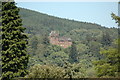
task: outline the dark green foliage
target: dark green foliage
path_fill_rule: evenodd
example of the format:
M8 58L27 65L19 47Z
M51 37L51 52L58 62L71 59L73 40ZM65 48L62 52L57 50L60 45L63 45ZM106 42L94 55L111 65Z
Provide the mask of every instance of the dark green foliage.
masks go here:
M111 44L113 45L104 49L102 48L100 52L104 57L102 60L96 61L93 63L97 66L95 66L97 71L97 76L100 77L119 77L120 75L120 68L119 70L120 66L120 39L119 32L118 33L118 39L117 39ZM111 14L113 18L114 19L116 20L116 24L117 22L119 26L120 24L120 17L115 15L115 14L111 13L113 14ZM110 36L108 35L106 35L106 39L109 39ZM118 30L119 31L119 27Z
M43 44L47 45L46 46L50 44L49 41L49 39L47 35L46 34L43 38Z
M2 6L2 2L0 0L0 76L1 78L2 70L2 64L1 57L1 53L2 45L1 47L2 43L2 40L1 37L2 39L1 35L2 33L1 28L2 24L2 20L1 16L2 18L1 14Z
M64 61L68 60L69 56L63 51L64 49L58 46L54 45L48 45L45 49L45 51L43 55L42 56L44 56L40 59L44 62L42 63L48 64L52 64L60 66L63 66L64 65ZM39 56L41 57L41 55Z
M72 64L67 62L65 62L64 69L65 69L66 77L69 78L82 78L86 77L87 73L86 75L86 71L84 65L80 63L76 63Z
M105 58L101 60L95 62L97 73L98 77L111 77L109 76L114 77L118 77L118 73L120 73L118 71L120 63L119 62L120 53L118 51L118 45L117 47L118 43L118 40L117 40L113 43L117 46L111 48L110 46L106 51L105 49L101 49L100 53L104 55Z
M69 58L71 63L78 62L77 59L77 55L78 57L77 53L78 54L75 42L73 42L71 46L70 53L69 54Z
M112 43L110 42L119 37L116 36L118 35L117 31L119 31L115 28L106 28L94 23L80 22L72 20L64 19L48 15L26 9L20 8L20 14L23 20L23 26L27 28L25 32L29 33L29 46L28 50L31 56L30 55L29 67L35 65L33 64L50 65L48 64L56 65L60 67L64 67L65 66L65 62L69 62L70 61L70 66L77 65L80 63L80 65L84 65L82 68L82 70L79 66L80 70L76 69L78 70L74 69L79 67L72 68L74 67L71 67L75 78L75 76L90 77L96 77L96 71L94 70L93 61L100 60L104 58L102 54L100 54L100 48L102 47L106 49L106 48L111 46L113 45L108 45ZM65 49L59 46L50 44L49 41L48 36L51 31L54 31L52 30L59 31L60 35L60 36L69 37L73 40L71 41L73 41L77 43L73 45L75 46L69 47ZM109 36L107 36L108 37L106 42L102 41L103 39L103 35L104 33L106 37L106 33L107 32ZM84 72L85 70L85 74L83 73L84 75L81 74L83 70ZM75 71L82 71L80 73L78 72L75 73ZM104 39L105 41L105 36ZM73 54L70 53L72 52ZM78 63L73 63L76 62ZM35 37L37 38L34 38ZM109 39L111 40L108 40ZM68 71L69 73L69 70Z
M31 44L31 46L35 51L37 48L38 40L36 36L34 36L30 39L32 40L30 44Z
M15 6L15 2L2 2L2 80L11 80L13 78L18 77L22 77L26 75L27 73L27 69L26 71L28 60L28 55L26 50L27 44L26 46L27 42L27 38L28 38L24 32L25 28L20 26L22 26L22 20L20 18L19 13L18 15L19 9Z
M110 46L110 45L112 41L112 40L108 32L104 32L102 38L101 42L103 45L107 45Z
M119 37L118 42L118 47L117 45L118 49L118 53L120 53L120 17L115 15L114 13L111 14L112 18L116 21L117 24L118 22L118 39ZM118 63L119 61L118 70L118 76L120 76L120 57L118 57ZM120 6L120 2L119 1L118 6ZM120 11L119 9L118 12Z

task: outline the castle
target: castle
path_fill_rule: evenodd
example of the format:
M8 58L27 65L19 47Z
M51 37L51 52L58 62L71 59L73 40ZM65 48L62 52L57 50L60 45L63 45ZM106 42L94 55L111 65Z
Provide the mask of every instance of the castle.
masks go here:
M66 48L72 45L72 42L71 38L64 37L60 37L58 32L56 31L51 31L51 33L49 35L49 39L51 44L56 45L58 45L64 48Z

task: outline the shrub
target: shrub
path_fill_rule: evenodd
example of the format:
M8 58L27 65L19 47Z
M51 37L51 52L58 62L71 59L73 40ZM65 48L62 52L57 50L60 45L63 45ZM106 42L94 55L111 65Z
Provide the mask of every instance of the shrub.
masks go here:
M65 72L64 68L56 66L50 65L43 65L37 64L33 66L32 66L29 71L29 74L24 77L27 78L64 78L65 76Z

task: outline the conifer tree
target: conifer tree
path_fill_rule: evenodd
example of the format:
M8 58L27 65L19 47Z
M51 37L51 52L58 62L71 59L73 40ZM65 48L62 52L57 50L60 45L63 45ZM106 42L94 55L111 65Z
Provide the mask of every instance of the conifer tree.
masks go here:
M27 36L24 32L25 28L23 27L22 26L22 20L21 20L19 15L18 12L19 14L19 9L16 7L15 2L2 2L2 80L11 80L16 77L24 77L27 73L27 69L26 71L28 61L28 57L29 59L26 48L27 46L28 40L27 42L28 37Z
M2 6L2 2L0 0L0 76L1 78L2 71L1 66L2 68L1 57L1 42L2 44L1 35L1 27L2 23L1 16L1 12Z
M71 63L77 62L77 55L78 51L77 53L76 43L74 42L72 42L71 49L70 50L69 59Z

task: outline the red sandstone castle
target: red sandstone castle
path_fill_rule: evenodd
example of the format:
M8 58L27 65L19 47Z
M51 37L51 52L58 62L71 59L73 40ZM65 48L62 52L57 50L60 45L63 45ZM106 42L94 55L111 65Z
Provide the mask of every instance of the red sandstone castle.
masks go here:
M60 37L58 32L56 31L51 31L51 33L49 35L50 43L54 45L58 45L64 48L66 48L72 45L72 41L71 38L64 37Z

